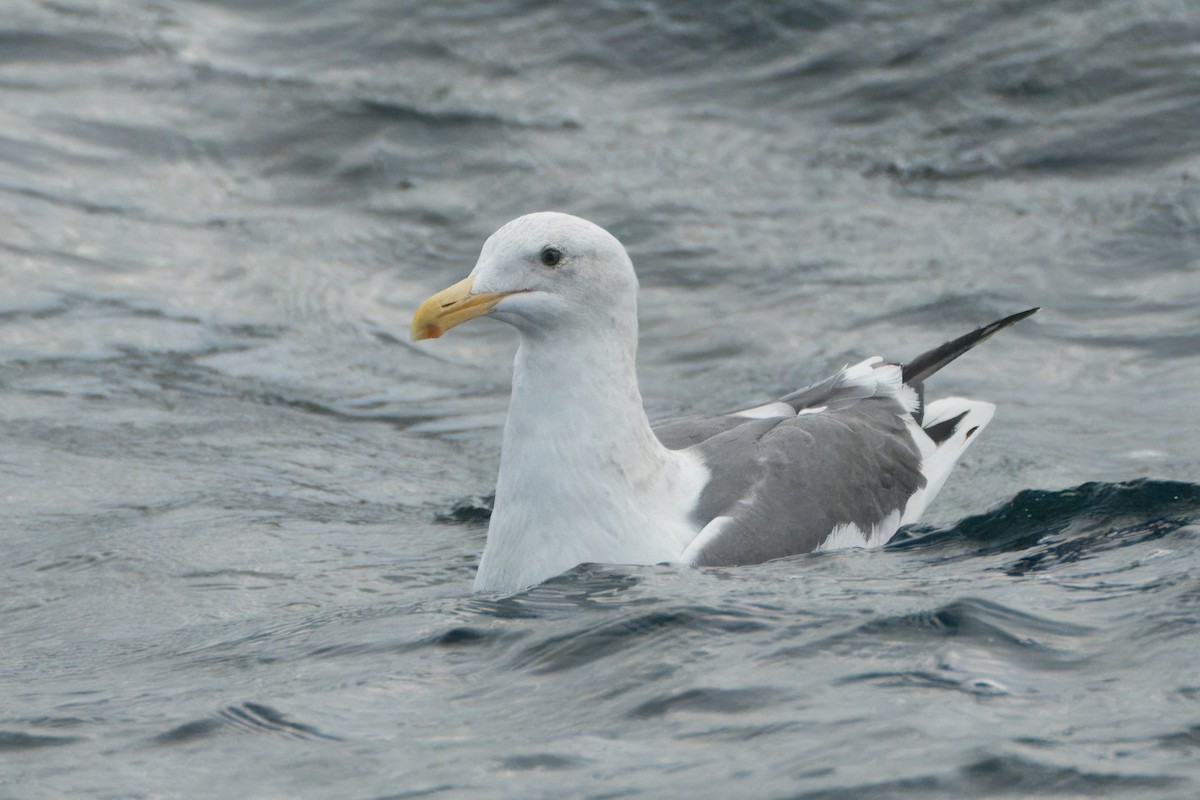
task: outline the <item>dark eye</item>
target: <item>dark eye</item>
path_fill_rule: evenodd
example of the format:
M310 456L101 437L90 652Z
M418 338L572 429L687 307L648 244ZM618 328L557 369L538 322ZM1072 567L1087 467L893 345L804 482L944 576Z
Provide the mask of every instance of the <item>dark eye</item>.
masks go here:
M554 267L559 265L563 259L563 253L559 250L553 247L545 247L540 254L540 259L543 264L548 267Z

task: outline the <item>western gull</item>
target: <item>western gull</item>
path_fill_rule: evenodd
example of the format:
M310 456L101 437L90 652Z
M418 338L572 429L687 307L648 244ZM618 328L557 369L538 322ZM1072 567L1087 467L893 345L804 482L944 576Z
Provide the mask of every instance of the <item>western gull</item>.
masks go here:
M426 300L413 317L412 340L435 338L464 321L486 315L513 325L520 333L492 516L474 586L476 591L513 591L534 585L582 563L647 564L674 562L697 566L743 565L816 550L884 545L901 526L915 521L939 491L956 461L993 416L992 403L954 397L923 403L923 380L973 346L1038 309L1027 310L978 329L900 365L876 357L845 367L825 380L770 402L723 414L672 419L651 425L644 410L636 374L638 282L630 259L620 241L595 224L563 213L541 212L510 221L488 239L470 276Z

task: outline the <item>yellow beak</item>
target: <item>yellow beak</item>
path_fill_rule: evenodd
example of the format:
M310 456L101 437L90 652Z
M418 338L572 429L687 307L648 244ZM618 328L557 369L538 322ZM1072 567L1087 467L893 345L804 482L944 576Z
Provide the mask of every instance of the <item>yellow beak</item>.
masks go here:
M437 293L422 303L413 318L410 333L412 341L417 341L439 337L450 329L473 318L487 314L500 300L515 292L471 293L474 277L467 278Z

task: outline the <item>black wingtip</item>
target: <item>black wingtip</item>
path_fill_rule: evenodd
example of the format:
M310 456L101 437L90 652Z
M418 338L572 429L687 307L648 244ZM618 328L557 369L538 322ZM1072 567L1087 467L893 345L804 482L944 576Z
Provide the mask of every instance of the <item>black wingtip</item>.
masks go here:
M1028 317L1039 311L1041 307L1034 307L1017 313L1005 318L994 324L1005 327Z
M920 355L902 367L903 381L907 384L919 386L921 382L981 342L1007 327L1036 313L1041 307L1034 307L1007 317L982 327Z

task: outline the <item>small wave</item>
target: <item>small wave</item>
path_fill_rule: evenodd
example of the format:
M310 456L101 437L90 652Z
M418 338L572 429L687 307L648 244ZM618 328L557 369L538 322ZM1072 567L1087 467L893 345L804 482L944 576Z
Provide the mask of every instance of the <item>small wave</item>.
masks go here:
M76 33L54 33L22 29L0 30L0 63L54 63L71 64L103 62L135 55L144 49L135 39L95 30Z
M417 124L440 130L479 127L489 128L576 129L582 127L578 120L568 118L552 119L519 119L513 116L507 116L483 109L426 109L412 104L382 99L364 98L358 100L355 107L348 112L348 116L359 116L369 119L394 124Z
M1119 483L1088 483L1061 491L1025 490L997 509L962 520L948 529L915 528L889 547L900 549L943 551L956 545L970 545L970 552L948 555L950 559L1030 551L1004 568L1008 574L1019 576L1082 560L1098 553L1159 539L1200 521L1200 484L1143 479Z
M727 689L709 687L692 689L660 696L639 704L627 714L630 718L645 719L665 716L678 712L728 714L738 714L771 706L781 701L784 694L777 689L767 687Z
M908 671L878 671L846 676L835 681L835 685L867 683L889 688L912 689L936 689L956 691L975 696L1002 696L1010 693L1007 688L995 680L981 677L970 677L966 679L920 670Z
M701 607L686 607L626 615L543 639L524 649L516 658L513 666L518 669L527 669L540 675L570 670L621 653L662 646L667 641L696 632L706 635L737 634L764 630L768 625L745 614Z
M1181 782L1180 778L1167 775L1105 773L1086 771L1074 767L1044 764L1016 755L1002 755L983 758L963 766L951 773L909 777L885 782L818 790L793 796L794 800L839 800L866 797L927 800L941 798L986 797L1001 795L1008 797L1112 797L1114 793L1141 790L1160 790L1176 786Z
M586 759L550 753L536 753L531 754L506 757L500 762L504 769L515 771L529 771L533 770L552 771L572 769L590 762Z
M572 616L580 611L602 609L645 602L657 602L653 599L645 600L631 592L644 580L639 573L605 565L585 564L576 567L546 582L509 596L490 597L485 595L475 595L467 601L467 609L482 615L504 619L522 619Z
M828 656L832 654L850 655L877 650L882 641L902 644L951 641L975 644L991 652L1002 653L1005 661L1026 663L1039 669L1056 669L1077 664L1082 657L1076 650L1076 639L1090 632L1090 628L1032 615L991 601L973 598L964 598L931 610L872 619L851 629L780 651L773 657L786 659ZM849 677L849 682L891 680L899 676L869 672ZM916 676L918 682L928 684L927 677ZM915 676L905 675L899 679L911 682Z
M19 731L0 731L0 753L60 746L67 745L81 740L81 737L67 736L37 735Z
M1200 751L1200 724L1196 724L1178 732L1164 735L1158 739L1158 745L1168 749L1188 751Z
M343 643L319 647L307 655L314 658L368 657L388 653L406 653L427 648L435 648L445 650L489 646L521 635L501 630L495 630L463 625L458 625L439 633L417 639L389 639L367 642Z
M293 721L280 712L267 705L251 702L224 708L214 716L186 723L157 736L154 740L155 744L170 745L186 743L228 731L247 733L268 733L299 740L320 740L341 741L340 737L327 734L310 725Z

